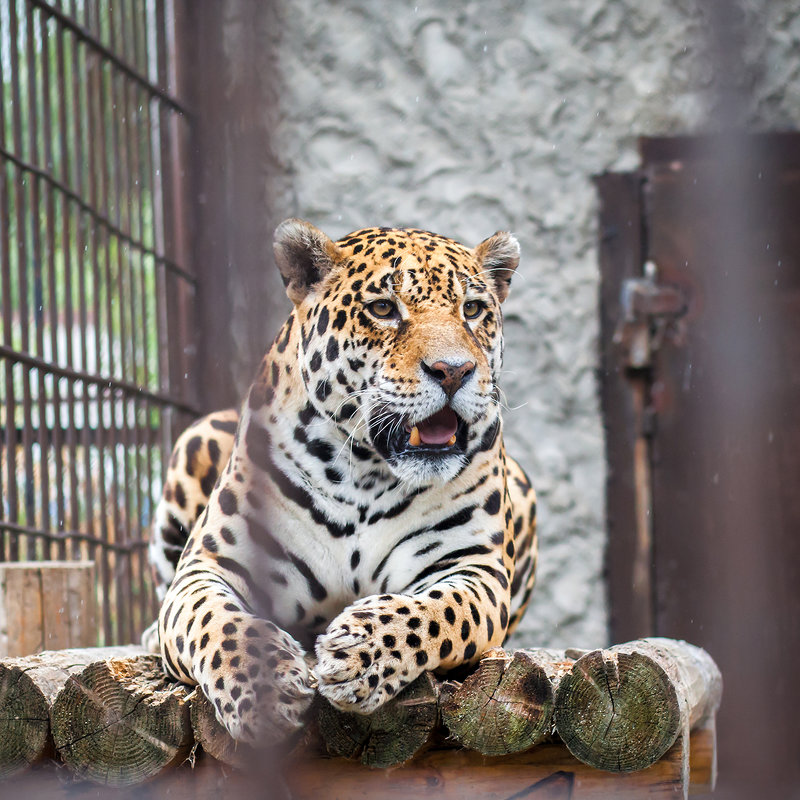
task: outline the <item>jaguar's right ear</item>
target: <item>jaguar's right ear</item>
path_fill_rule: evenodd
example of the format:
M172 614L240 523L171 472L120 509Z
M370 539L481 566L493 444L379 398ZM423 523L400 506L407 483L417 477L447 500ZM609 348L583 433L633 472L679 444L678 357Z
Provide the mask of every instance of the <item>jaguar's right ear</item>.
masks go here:
M276 261L289 297L295 305L299 304L316 285L321 281L337 260L339 250L332 240L310 223L299 219L291 218L281 223L275 231L273 246Z

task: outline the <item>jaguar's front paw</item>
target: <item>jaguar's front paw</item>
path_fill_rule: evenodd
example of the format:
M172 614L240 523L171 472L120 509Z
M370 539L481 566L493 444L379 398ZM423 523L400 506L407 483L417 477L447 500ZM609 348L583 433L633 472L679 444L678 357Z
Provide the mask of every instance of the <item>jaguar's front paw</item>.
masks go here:
M301 647L293 638L270 622L255 619L243 625L222 642L206 666L207 674L203 675L201 683L203 691L215 707L217 717L234 739L256 746L273 745L285 740L303 724L303 718L313 699L312 679Z
M318 638L316 646L317 664L315 668L319 692L335 706L343 710L371 713L412 681L425 669L430 659L423 643L427 633L420 610L403 597L386 595L365 599L347 609L331 622L325 634Z

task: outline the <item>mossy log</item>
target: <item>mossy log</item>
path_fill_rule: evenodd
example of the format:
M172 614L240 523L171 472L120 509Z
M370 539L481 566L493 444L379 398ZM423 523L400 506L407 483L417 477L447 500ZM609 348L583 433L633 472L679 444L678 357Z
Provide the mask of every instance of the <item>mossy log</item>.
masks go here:
M389 767L407 762L427 743L438 722L438 685L432 674L425 672L393 699L370 715L364 715L338 711L320 696L317 701L319 732L330 754L358 760L364 765L372 767Z
M443 722L454 740L466 748L491 756L521 752L545 740L553 731L554 694L561 677L570 670L574 662L562 652L542 649L508 652L494 647L484 655L474 671L461 683L448 682L443 688L440 705Z
M562 678L556 695L555 722L558 735L574 755L583 762L599 769L622 772L643 769L661 758L682 734L687 742L689 731L714 715L720 702L722 684L720 673L710 656L701 649L680 641L652 638L637 641L587 653L577 660L568 674ZM684 760L684 768L688 773L688 753Z
M188 754L192 743L187 687L168 680L162 671L159 655L145 654L129 658L98 661L71 675L53 703L51 710L52 735L57 753L66 765L79 776L107 786L124 786L138 783L154 775L167 766L182 761Z
M666 785L685 794L690 782L708 790L715 784L714 717L722 691L719 673L707 653L684 643L667 640L643 640L603 651L554 653L546 651L491 651L462 683L440 683L428 672L372 716L340 713L319 697L315 705L316 721L279 753L256 752L236 744L216 721L214 710L201 693L166 680L157 655L115 658L131 649L62 651L0 662L0 764L4 778L47 753L56 753L78 777L111 786L133 785L161 773L157 781L172 785L165 767L184 761L194 741L218 763L235 766L258 785L283 764L299 759L317 781L292 787L299 797L312 796L332 780L331 791L366 781L380 796L399 797L422 781L432 797L469 796L472 787L486 792L495 784L500 798L521 790L560 791L569 771L580 790L607 787L609 796L627 796L624 791ZM572 752L553 740L529 747L554 725ZM452 733L460 723L462 747L454 747ZM400 767L400 771L363 770L363 766ZM16 775L4 785L22 786L23 775ZM616 771L616 776L591 769L595 766ZM48 711L53 742L48 747ZM324 751L346 759L322 757ZM440 713L450 727L439 726ZM538 766L535 782L529 769ZM486 751L503 753L487 759ZM693 727L690 753L688 730ZM287 781L295 774L284 770Z
M51 753L50 720L51 705L71 675L79 673L91 663L110 658L131 656L143 652L139 646L123 647L93 648L43 652L36 655L17 658L7 658L0 661L0 780L24 769Z
M364 715L339 711L321 697L317 697L312 715L316 722L316 730L303 732L300 749L310 752L315 750L357 761L371 767L388 767L408 761L428 740L437 723L437 680L429 673L425 673L393 700L371 715ZM213 705L198 691L191 696L191 723L195 740L207 754L224 763L251 771L257 768L266 755L233 740L217 719ZM276 748L267 754L271 758L283 758L296 742L297 736L283 748Z

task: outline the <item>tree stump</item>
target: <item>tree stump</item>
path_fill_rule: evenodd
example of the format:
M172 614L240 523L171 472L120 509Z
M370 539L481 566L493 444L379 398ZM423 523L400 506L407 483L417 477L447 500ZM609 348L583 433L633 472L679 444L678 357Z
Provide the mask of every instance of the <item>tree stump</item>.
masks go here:
M0 780L24 769L51 753L50 722L50 708L56 696L71 675L79 673L94 661L115 657L125 657L142 651L140 647L110 647L46 652L22 658L8 658L0 661Z
M125 786L141 782L188 755L192 741L186 687L168 680L162 671L159 657L147 654L125 659L112 659L91 664L77 674L71 675L56 698L51 710L51 723L55 747L63 762L81 777L110 786Z
M690 729L715 713L721 697L721 678L715 663L705 651L684 642L652 638L587 653L576 661L571 671L561 681L556 696L555 721L558 734L572 753L586 764L609 771L630 771L642 769L654 763L672 746L680 734L688 742ZM684 766L688 773L688 757Z
M318 698L318 721L320 734L330 754L358 760L363 764L372 767L391 767L406 762L426 744L438 721L437 694L437 684L431 673L425 672L393 699L370 715L365 715L338 711L322 698Z
M23 657L45 650L89 647L97 642L95 575L94 561L82 562L21 562L0 564L0 656Z
M546 650L518 650L510 654L499 648L493 648L484 655L474 671L460 684L446 684L442 692L441 707L442 719L453 739L465 747L486 755L495 756L524 751L546 739L553 731L554 693L560 679L572 667L573 661L562 652Z

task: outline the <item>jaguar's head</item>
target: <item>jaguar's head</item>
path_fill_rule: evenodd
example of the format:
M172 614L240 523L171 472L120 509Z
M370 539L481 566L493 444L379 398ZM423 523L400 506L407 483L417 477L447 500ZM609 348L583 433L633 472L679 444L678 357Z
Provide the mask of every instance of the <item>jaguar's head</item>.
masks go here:
M360 447L376 451L396 476L412 487L451 480L478 450L492 446L500 427L498 387L502 356L502 320L500 305L508 293L511 278L519 260L519 245L512 235L500 231L471 249L445 237L417 229L371 228L352 233L335 243L309 223L292 219L280 224L275 235L275 256L302 331L300 356L309 397L319 412L333 418L343 433Z

